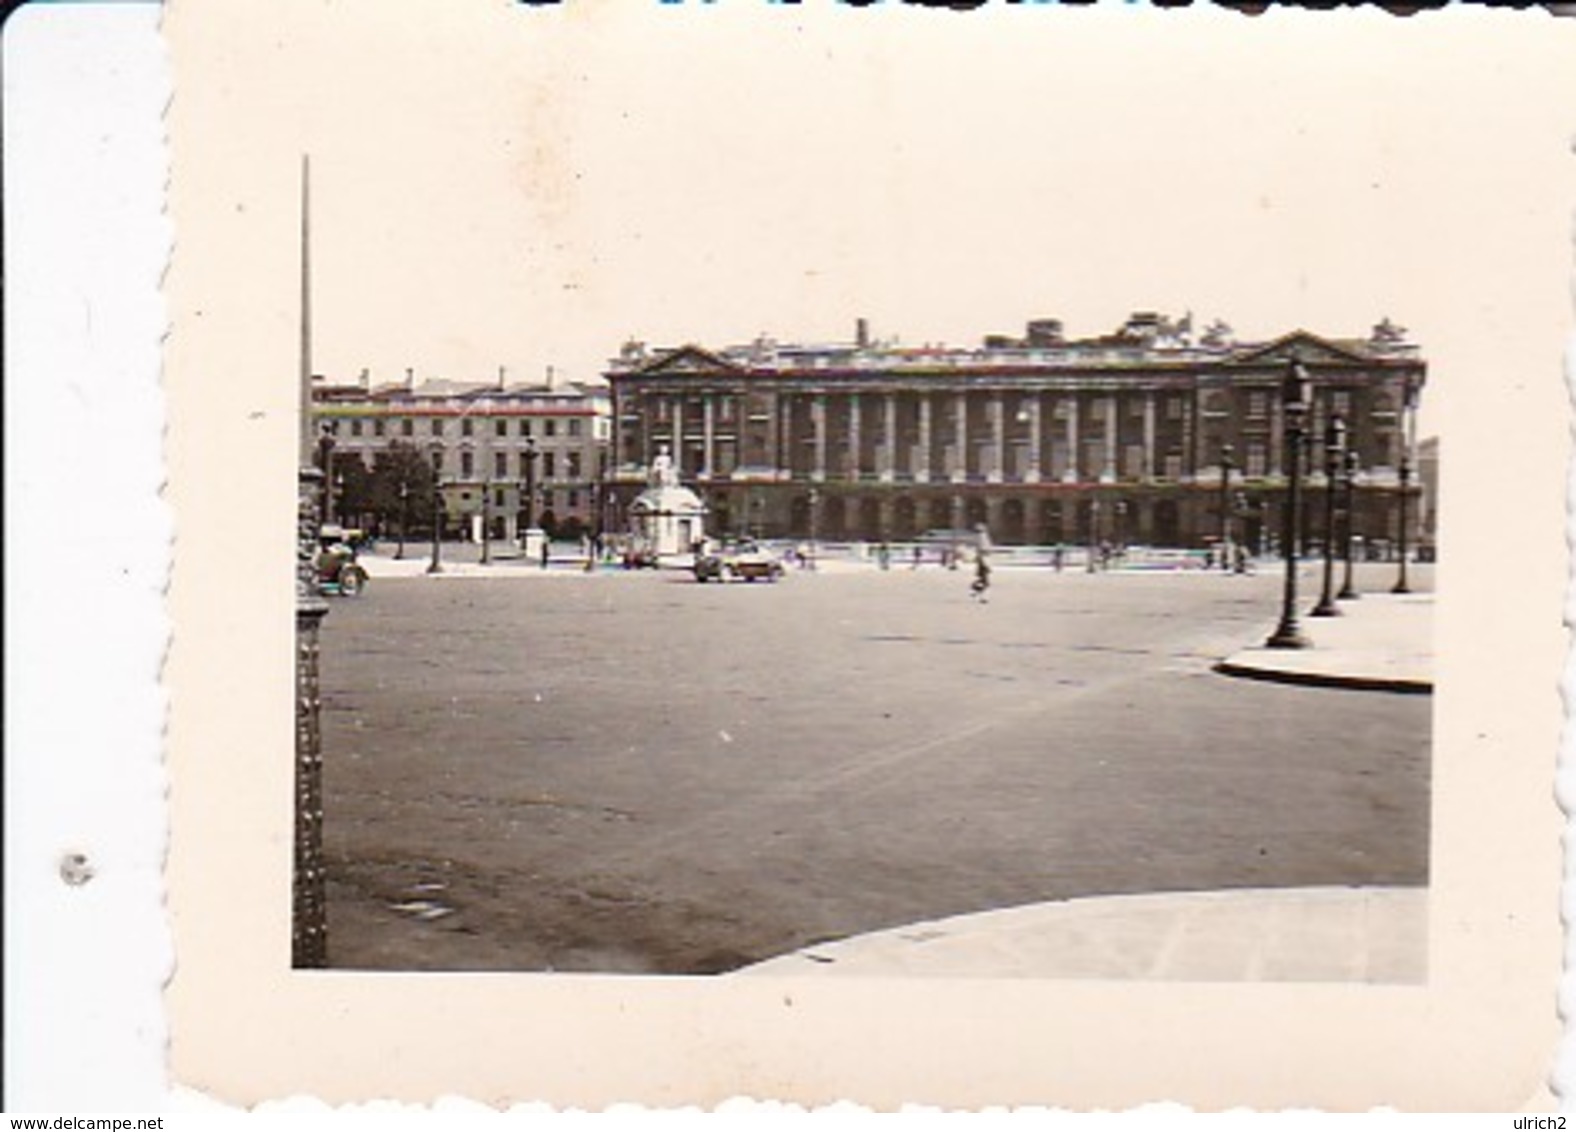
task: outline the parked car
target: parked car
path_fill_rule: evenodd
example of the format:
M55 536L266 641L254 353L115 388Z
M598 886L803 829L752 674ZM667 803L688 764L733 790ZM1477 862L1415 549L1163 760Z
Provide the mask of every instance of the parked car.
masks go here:
M771 551L752 541L741 541L702 551L696 555L693 570L696 580L700 582L740 579L751 583L761 578L773 583L784 575L785 568L781 560Z
M357 550L344 529L338 525L326 524L319 530L319 548L316 558L320 591L328 595L357 596L365 589L368 578L367 571L357 563Z

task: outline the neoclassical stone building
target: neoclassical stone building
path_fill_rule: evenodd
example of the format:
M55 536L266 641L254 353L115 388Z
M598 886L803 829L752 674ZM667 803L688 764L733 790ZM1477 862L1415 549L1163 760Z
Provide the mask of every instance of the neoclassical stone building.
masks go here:
M313 412L318 423L331 431L336 470L347 460L359 460L367 469L395 443L412 448L431 462L441 482L447 525L480 534L479 525L486 516L492 538L515 539L524 517L524 486L531 479L537 493L532 519L576 520L588 529L597 526L601 478L610 434L609 407L606 388L579 384L539 385L429 379L419 382L409 372L403 382L373 383L366 374L351 383L331 383L319 378L312 384Z
M873 341L861 319L853 343L787 346L767 339L714 351L692 345L656 350L630 342L608 370L614 414L613 492L625 502L644 486L650 464L663 449L671 451L679 478L704 496L714 528L778 537L899 541L982 522L1003 543L1111 542L1155 546L1204 546L1221 536L1223 499L1234 537L1260 548L1273 538L1288 483L1281 388L1291 357L1302 360L1312 381L1310 487L1322 489L1326 427L1333 414L1342 416L1356 461L1355 532L1377 544L1396 539L1403 453L1412 459L1411 419L1427 373L1417 347L1386 319L1363 338L1328 338L1298 329L1266 342L1238 342L1220 322L1195 336L1190 322L1141 313L1110 335L1072 341L1054 319L1032 322L1023 338L990 337L980 348L906 347ZM1317 537L1323 509L1310 506L1307 532Z

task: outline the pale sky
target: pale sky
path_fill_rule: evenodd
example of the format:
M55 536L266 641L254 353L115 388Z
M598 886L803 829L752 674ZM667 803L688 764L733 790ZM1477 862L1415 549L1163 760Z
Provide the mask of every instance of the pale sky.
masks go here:
M201 95L240 125L212 188L272 257L293 252L297 154L310 150L314 167L315 369L336 379L428 375L468 379L596 376L625 339L723 346L768 333L786 341L849 339L862 315L878 337L975 345L987 332L1019 333L1029 317L1061 317L1073 337L1106 332L1137 308L1227 321L1247 340L1301 327L1336 336L1362 336L1384 315L1408 328L1432 361L1433 390L1495 370L1530 301L1551 327L1568 321L1572 184L1572 23L1533 13L1338 14L1179 12L998 6L975 14L740 2L707 6L580 0L540 9L489 0L442 7L387 0L299 1L232 13L228 33L276 43L276 51L205 51L218 83Z

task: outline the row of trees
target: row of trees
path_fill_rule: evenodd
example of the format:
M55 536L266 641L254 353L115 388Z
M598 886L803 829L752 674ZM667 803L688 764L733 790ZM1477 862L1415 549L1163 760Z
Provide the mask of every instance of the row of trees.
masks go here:
M400 440L393 440L387 449L375 453L372 468L368 468L359 452L333 452L331 486L334 493L334 516L344 522L363 523L389 530L401 521L402 509L407 508L413 528L424 527L430 530L430 520L435 504L436 479L431 463L418 449ZM406 494L402 503L402 486Z

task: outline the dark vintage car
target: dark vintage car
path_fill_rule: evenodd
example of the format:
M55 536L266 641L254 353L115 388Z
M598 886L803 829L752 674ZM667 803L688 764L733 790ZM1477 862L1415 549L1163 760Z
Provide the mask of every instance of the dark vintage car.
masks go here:
M352 536L360 532L347 532L337 525L326 524L319 530L319 549L316 560L320 591L328 595L357 596L365 589L368 578L367 572L357 561L356 541Z
M760 580L775 582L784 575L785 569L780 559L769 550L752 541L741 541L696 553L693 569L696 580L700 582L740 579L749 582Z

